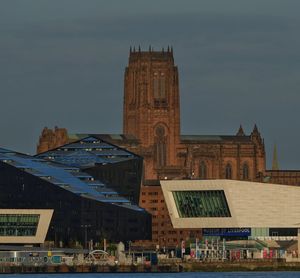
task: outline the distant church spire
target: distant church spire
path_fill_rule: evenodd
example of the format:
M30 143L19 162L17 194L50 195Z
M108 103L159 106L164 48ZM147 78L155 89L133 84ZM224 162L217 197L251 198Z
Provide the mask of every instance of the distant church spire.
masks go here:
M239 129L236 135L237 136L245 136L244 130L243 129L241 124L239 128Z
M273 153L272 169L273 170L279 170L278 160L277 153L277 147L275 143Z
M257 133L259 133L256 123L255 124L253 129L253 133L259 134Z

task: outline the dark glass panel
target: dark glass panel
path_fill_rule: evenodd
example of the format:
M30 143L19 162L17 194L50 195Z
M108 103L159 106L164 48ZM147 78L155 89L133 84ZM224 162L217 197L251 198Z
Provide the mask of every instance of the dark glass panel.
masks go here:
M0 214L0 236L35 236L39 220L40 215L26 214Z
M225 195L223 190L208 190L206 191L174 191L173 194L179 216L183 218L196 217L231 217L230 211L227 203Z

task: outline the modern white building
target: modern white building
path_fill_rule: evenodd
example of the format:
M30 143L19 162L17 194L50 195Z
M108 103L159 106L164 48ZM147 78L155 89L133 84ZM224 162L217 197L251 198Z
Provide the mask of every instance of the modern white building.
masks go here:
M297 230L300 226L300 187L294 186L240 181L228 180L161 180L162 189L173 227L181 229L186 228L200 228L209 230L213 233L214 229L228 229L238 229L242 231L247 228L252 237L275 237L288 238L297 236Z
M49 227L50 223L53 213L53 209L0 209L0 244L39 244L44 243Z

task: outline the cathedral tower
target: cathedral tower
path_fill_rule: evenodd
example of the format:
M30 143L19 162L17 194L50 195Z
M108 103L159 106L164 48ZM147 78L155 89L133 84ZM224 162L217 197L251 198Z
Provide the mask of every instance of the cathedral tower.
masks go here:
M129 64L125 69L124 88L124 114L123 133L129 135L133 135L139 139L142 147L152 149L152 153L156 162L156 167L163 167L169 165L174 165L176 162L176 146L180 140L180 123L178 69L174 64L173 51L168 46L168 50L154 51L149 47L149 51L145 51L130 49Z

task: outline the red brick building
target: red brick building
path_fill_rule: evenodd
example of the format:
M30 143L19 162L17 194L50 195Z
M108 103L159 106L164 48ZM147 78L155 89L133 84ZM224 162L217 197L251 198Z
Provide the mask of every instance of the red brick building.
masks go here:
M153 214L153 244L163 246L171 246L178 245L181 240L190 237L201 237L201 231L185 230L173 230L169 217L158 180L163 179L217 179L221 178L300 185L300 171L276 171L266 170L266 157L264 143L256 124L250 135L246 135L241 126L235 135L180 135L180 102L178 69L174 62L173 51L169 48L165 51L130 51L129 63L125 70L124 85L124 102L123 135L102 135L105 139L140 155L144 158L144 175L141 193L140 205ZM45 128L40 137L37 152L42 152L80 138L81 134L68 134L67 130L57 128L53 131Z

